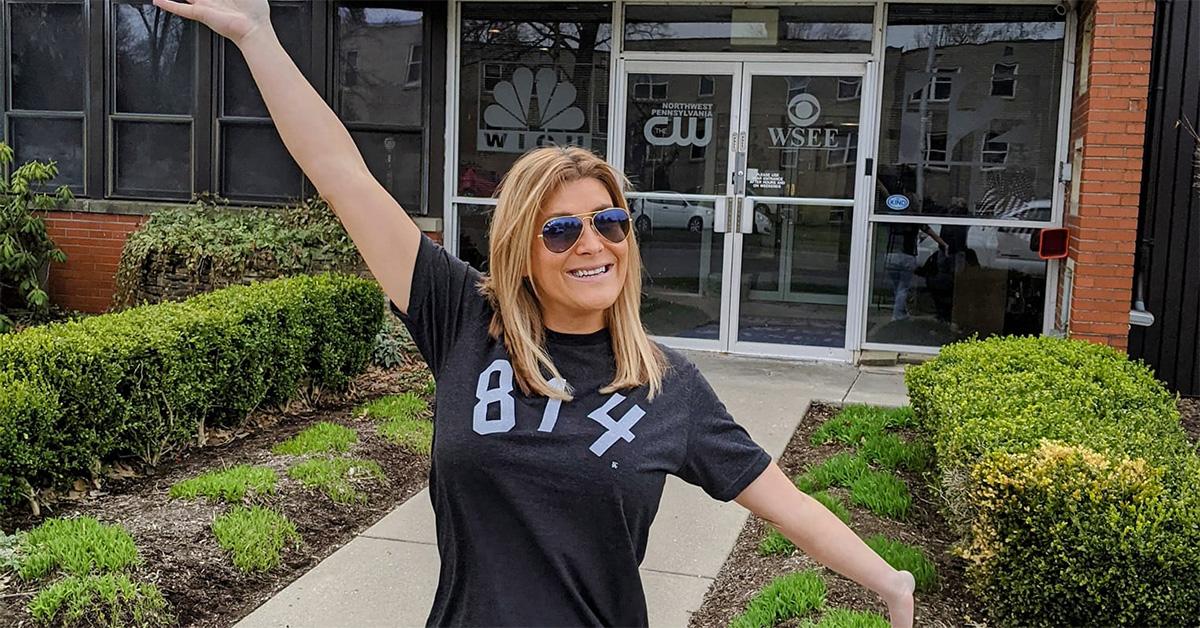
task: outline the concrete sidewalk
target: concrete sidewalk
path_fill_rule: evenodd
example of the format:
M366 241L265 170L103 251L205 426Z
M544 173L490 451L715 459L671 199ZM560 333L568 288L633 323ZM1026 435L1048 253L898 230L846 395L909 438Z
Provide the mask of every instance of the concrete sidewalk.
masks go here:
M238 628L422 626L432 603L440 568L428 489L420 492L265 603L238 624ZM896 406L906 403L902 372L899 368L858 369L852 366L741 358L698 352L689 353L733 415L773 457L778 458L812 401ZM719 503L696 488L669 475L659 511L650 533L648 548L641 570L651 626L685 627L691 613L697 609L744 525L749 513L734 502Z

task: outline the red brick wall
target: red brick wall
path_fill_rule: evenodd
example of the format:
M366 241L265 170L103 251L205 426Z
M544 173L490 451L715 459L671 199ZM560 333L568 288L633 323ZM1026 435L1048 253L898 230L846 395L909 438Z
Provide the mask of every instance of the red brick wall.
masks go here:
M1087 89L1080 94L1078 76L1072 114L1070 147L1082 138L1082 162L1074 164L1075 176L1080 177L1078 203L1075 215L1068 211L1067 224L1071 232L1069 257L1076 262L1070 306L1069 331L1071 336L1126 349L1128 340L1129 316L1138 216L1155 4L1150 0L1091 0L1081 5L1080 38L1084 37L1089 14L1094 22L1089 58L1077 58L1077 72L1087 72Z
M120 256L126 237L144 222L145 216L136 216L82 212L49 212L46 221L48 233L56 244L68 256L65 264L52 263L49 278L49 290L52 302L64 307L91 313L101 313L110 307L115 290L115 276Z

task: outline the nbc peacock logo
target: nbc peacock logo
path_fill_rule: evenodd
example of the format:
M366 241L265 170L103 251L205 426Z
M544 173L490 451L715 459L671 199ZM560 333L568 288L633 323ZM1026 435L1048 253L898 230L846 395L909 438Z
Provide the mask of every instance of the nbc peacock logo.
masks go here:
M481 152L499 152L522 153L532 148L545 145L589 145L591 136L578 131L585 123L584 113L575 103L578 91L571 83L559 80L558 72L552 68L540 68L535 75L530 68L521 66L516 69L509 80L499 82L494 89L495 102L484 109L482 119L485 128L479 128L477 136L477 150Z

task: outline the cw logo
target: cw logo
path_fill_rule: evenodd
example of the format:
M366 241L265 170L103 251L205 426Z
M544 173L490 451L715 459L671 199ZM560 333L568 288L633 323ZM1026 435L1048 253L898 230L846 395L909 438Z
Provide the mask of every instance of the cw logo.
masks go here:
M571 83L558 81L557 72L551 68L540 68L535 76L529 67L520 67L513 72L511 81L502 81L495 86L494 93L496 102L485 109L483 118L485 123L494 128L513 129L574 130L583 126L585 121L584 114L580 108L573 105L577 96L577 90ZM535 94L537 107L535 121L531 124L531 107Z
M659 146L677 145L682 146L706 146L711 142L713 134L713 121L711 117L706 118L673 116L654 116L648 119L644 127L644 137L649 144ZM661 134L659 130L668 126L672 129L669 133ZM698 125L700 121L704 123L703 134L698 133ZM686 132L683 127L686 120L687 126Z

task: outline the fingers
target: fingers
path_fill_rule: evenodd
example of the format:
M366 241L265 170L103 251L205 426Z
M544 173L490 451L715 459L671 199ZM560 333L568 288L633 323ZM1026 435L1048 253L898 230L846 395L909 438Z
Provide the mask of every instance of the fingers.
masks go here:
M198 19L198 12L197 7L189 4L195 0L187 0L188 3L176 2L173 0L153 0L153 5L160 9L179 16L189 19Z

